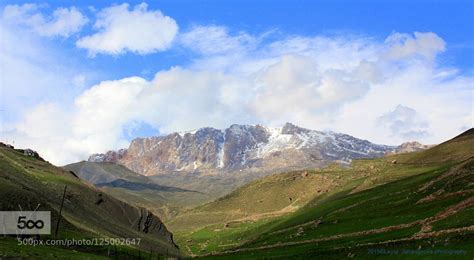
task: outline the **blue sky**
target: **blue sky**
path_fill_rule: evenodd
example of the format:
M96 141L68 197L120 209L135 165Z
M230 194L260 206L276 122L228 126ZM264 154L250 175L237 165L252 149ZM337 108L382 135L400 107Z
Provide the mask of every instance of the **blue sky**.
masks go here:
M278 29L280 34L297 35L308 35L348 33L365 35L382 40L391 32L434 31L451 46L442 56L444 62L454 65L467 72L474 68L474 35L473 31L474 21L474 4L470 1L381 1L355 1L351 3L344 1L158 1L148 2L149 9L157 9L176 20L181 29L185 30L195 24L212 25L224 25L231 31L245 31L255 35L273 29ZM74 47L75 37L51 43L54 47L61 48L77 58L77 63L87 62L89 68L105 73L105 75L96 80L142 74L149 74L155 71L188 62L192 55L181 49L147 55L126 54L115 57L100 55L94 59L86 59L85 51ZM76 1L74 5L89 16L93 15L89 8L92 6L99 9L121 2L95 1ZM68 7L61 1L44 2L49 6L44 11L49 12L58 7ZM21 1L3 1L3 5L26 3ZM143 1L127 1L131 5L139 4ZM81 33L90 32L90 23ZM112 66L116 62L121 62L121 66Z
M473 126L474 6L472 1L199 1L109 2L105 1L41 2L3 1L1 5L2 52L1 63L1 138L20 145L35 148L56 163L65 163L84 158L90 153L125 147L132 138L208 126L223 128L233 123L279 125L288 121L310 128L344 132L379 143L395 144L414 139L427 143L439 142Z

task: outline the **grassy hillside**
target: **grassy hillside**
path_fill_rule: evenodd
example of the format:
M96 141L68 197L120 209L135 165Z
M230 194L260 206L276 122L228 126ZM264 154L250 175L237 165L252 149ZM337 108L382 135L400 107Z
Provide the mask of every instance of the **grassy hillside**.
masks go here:
M112 163L103 163L82 161L76 163L65 165L67 166L62 167L67 170L72 171L79 177L84 180L92 184L105 183L111 182L118 179L121 179L133 182L148 182L150 181L147 177L134 172L125 167L124 166Z
M423 163L434 164L444 162L457 162L471 158L474 154L474 128L472 128L456 137L430 149L423 152L409 154L400 157L399 161L405 163L421 164Z
M398 155L379 159L354 161L350 168L343 168L334 165L322 170L302 172L294 172L268 177L251 183L223 198L184 213L170 222L170 229L174 230L178 244L187 254L221 258L241 258L302 257L323 256L328 258L385 256L382 250L401 250L388 252L395 258L414 258L424 253L431 257L447 258L450 251L439 251L437 255L428 249L452 250L457 248L462 257L472 258L474 251L474 163L472 145L474 138L471 130L462 135L424 152ZM413 249L414 251L400 251L403 249Z
M261 178L270 174L266 172L253 172L250 174L245 173L221 174L223 173L215 174L207 174L203 175L190 173L177 172L172 174L149 176L148 177L158 183L165 185L191 190L198 191L206 194L207 198L194 205L197 205L205 203L229 194L237 188L254 180Z
M39 159L24 155L19 151L0 145L0 210L44 210L51 211L52 223L56 222L64 188L67 184L67 188L59 234L60 238L141 238L140 246L128 247L120 247L116 250L129 254L137 254L140 250L149 251L151 247L155 253L176 255L180 253L173 243L172 235L155 215L150 214L148 210L127 204L82 181L73 174ZM2 237L0 249L0 256L17 257L32 253L34 257L60 256L68 253L66 248L50 247L46 248L40 247L17 246L14 237ZM99 247L79 247L73 248L76 252L69 251L74 255L80 257L82 253L89 255L98 255L110 254L110 248L98 246ZM40 236L40 239L49 239L53 236Z
M209 195L201 192L169 186L165 186L150 178L136 173L121 165L110 163L87 162L83 161L64 166L63 168L73 172L82 179L92 184L104 191L104 192L128 203L148 209L165 221L175 216L184 208L195 206L211 199Z

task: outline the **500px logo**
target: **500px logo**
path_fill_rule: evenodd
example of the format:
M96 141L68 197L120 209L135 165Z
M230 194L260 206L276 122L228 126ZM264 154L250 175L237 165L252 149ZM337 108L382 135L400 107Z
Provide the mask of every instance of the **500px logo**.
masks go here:
M31 219L27 220L26 221L27 216L20 216L19 215L18 220L17 228L22 229L34 229L34 228L38 229L42 229L44 226L44 221L42 220L37 220L35 221Z
M11 234L15 235L28 234L51 234L51 211L0 211L0 234Z

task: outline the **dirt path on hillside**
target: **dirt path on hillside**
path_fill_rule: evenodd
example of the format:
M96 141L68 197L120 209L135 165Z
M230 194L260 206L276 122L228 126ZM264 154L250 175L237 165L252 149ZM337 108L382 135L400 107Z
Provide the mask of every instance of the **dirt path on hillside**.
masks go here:
M295 204L298 200L298 199L284 208L277 211L270 212L264 213L253 214L239 219L230 220L229 222L239 222L252 221L256 221L265 218L271 218L281 216L290 213L294 212L299 209L299 206L292 205Z
M269 233L270 234L277 234L285 232L289 230L296 229L300 227L304 227L312 225L316 225L322 223L323 219L321 218L322 219L318 219L314 220L298 225L283 229ZM374 200L375 200L381 197L379 196L359 202L337 210L332 212L327 215L328 216L338 213L346 211L363 203Z
M444 190L442 189L441 189L417 201L416 204L422 204L420 203L430 202L436 200L444 199L452 197L468 195L469 194L474 194L474 189L471 189L454 192L448 193L443 194Z
M454 175L460 174L460 172L466 165L470 163L471 160L473 160L473 157L470 158L466 160L462 163L456 166L455 166L444 173L433 180L430 181L424 185L418 190L419 192L423 191L427 189L437 182L443 179L450 177Z
M472 225L467 227L457 228L448 229L437 231L424 233L422 236L415 236L397 239L383 241L379 242L365 243L358 244L355 246L359 247L377 245L381 245L400 242L413 241L432 237L436 237L448 234L459 233L465 232L468 231L474 231L474 225ZM336 247L332 249L342 249L347 247Z
M422 221L422 226L421 231L417 234L422 236L424 232L425 233L432 231L432 226L431 224L447 217L472 206L474 206L474 197L470 198L466 199L454 205L447 208L443 211L439 213L432 217L427 218Z
M407 228L419 225L423 226L422 227L420 232L412 236L401 241L415 240L418 239L446 234L451 232L461 232L467 230L469 231L474 230L474 225L467 227L443 230L431 232L431 224L437 221L441 220L458 212L474 205L474 198L469 198L449 207L433 216L424 219L403 224L368 230L344 234L340 234L322 238L298 241L286 242L281 242L270 245L251 248L243 248L225 251L221 253L213 253L204 255L204 256L213 255L222 255L226 254L251 251L269 249L297 245L322 242L327 241L350 237L354 237L388 232Z

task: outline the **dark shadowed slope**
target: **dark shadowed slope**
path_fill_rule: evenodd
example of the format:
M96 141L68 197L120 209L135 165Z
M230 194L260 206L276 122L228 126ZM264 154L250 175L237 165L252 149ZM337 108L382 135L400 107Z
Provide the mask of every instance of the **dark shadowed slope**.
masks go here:
M173 236L167 229L160 219L146 209L130 205L115 198L92 186L87 184L68 171L56 167L46 162L1 145L0 150L0 210L34 210L34 209L51 211L52 223L56 222L64 188L67 184L67 190L64 203L63 214L63 219L61 223L59 233L63 238L71 236L88 237L137 238L143 239L139 247L147 251L152 248L155 253L168 254L178 254L178 250L173 241ZM12 247L2 248L0 253L5 256L22 256L13 243ZM2 243L8 244L8 238L4 238ZM86 246L75 250L88 250ZM40 237L44 239L48 237Z
M194 192L196 191L187 190L179 188L167 186L163 186L155 183L147 182L148 183L140 182L136 182L120 179L118 179L113 181L104 183L97 183L96 186L99 187L107 187L122 188L135 191L151 190L169 192Z
M77 163L69 164L63 167L68 170L72 171L82 179L92 184L105 183L111 182L118 179L121 179L134 182L151 182L147 177L134 172L125 167L124 166L112 163L103 163L82 161Z
M86 162L85 161L67 165L62 167L75 173L80 178L94 185L104 191L130 204L144 207L148 209L165 221L174 216L184 208L199 204L210 199L209 195L201 192L197 192L190 189L174 187L167 185L162 185L161 182L134 172L123 166L112 163L96 162Z

